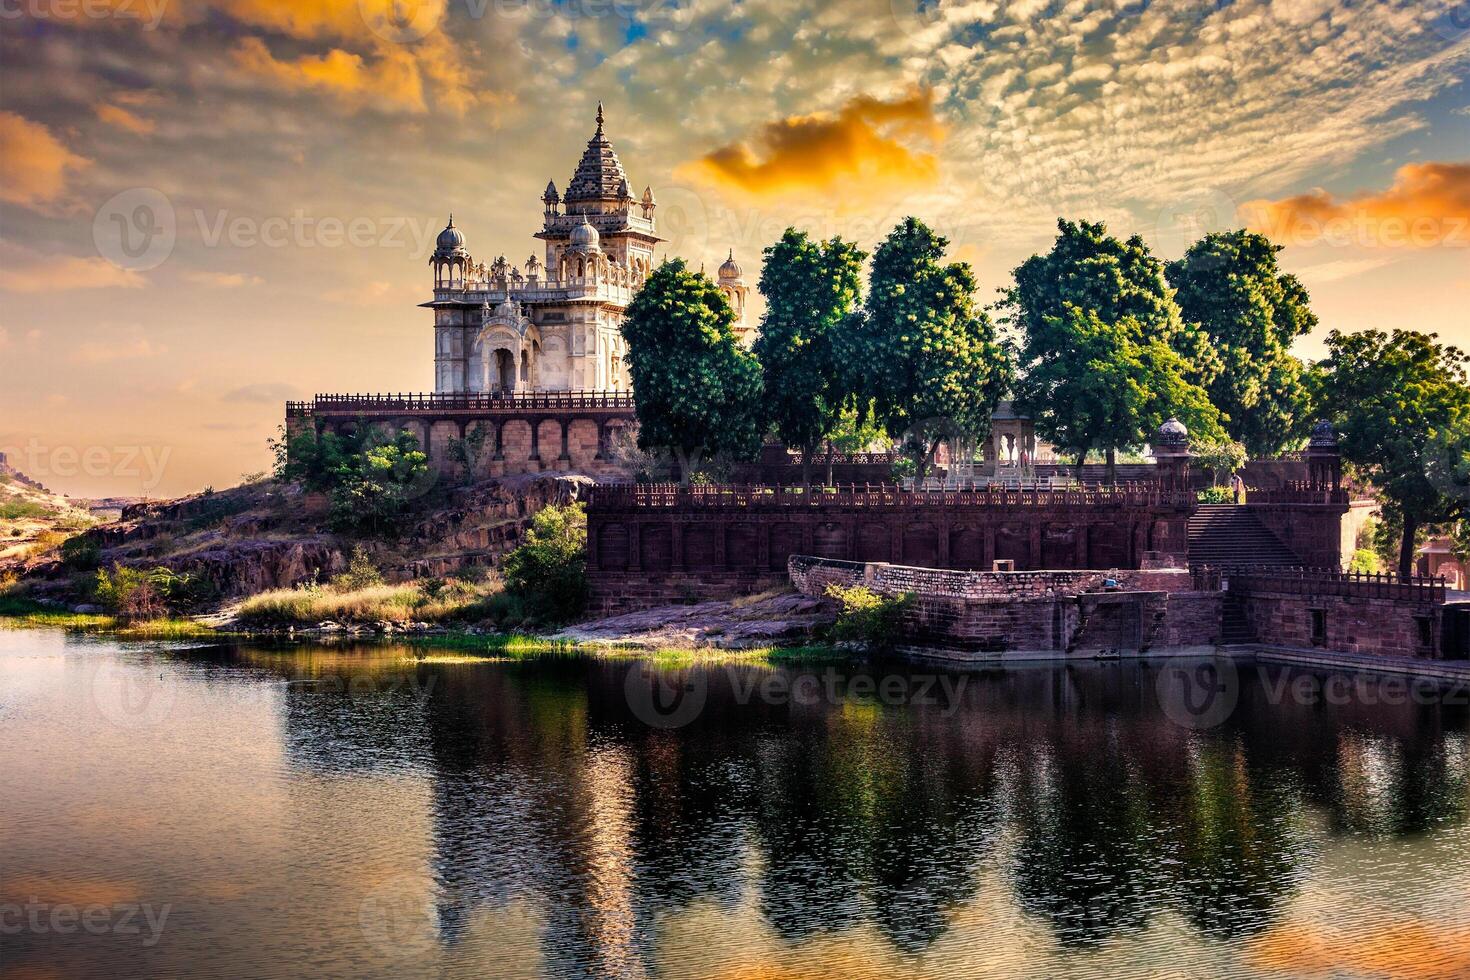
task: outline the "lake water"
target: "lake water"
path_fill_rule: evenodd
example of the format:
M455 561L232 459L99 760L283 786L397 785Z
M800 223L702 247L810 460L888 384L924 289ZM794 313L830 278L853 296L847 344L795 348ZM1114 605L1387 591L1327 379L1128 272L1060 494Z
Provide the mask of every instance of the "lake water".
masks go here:
M482 661L442 652L417 661L408 647L266 649L247 646L128 645L49 632L0 631L0 975L7 977L805 977L1453 977L1470 975L1470 715L1463 696L1272 670L1111 663L961 674L900 665L707 665L582 658Z

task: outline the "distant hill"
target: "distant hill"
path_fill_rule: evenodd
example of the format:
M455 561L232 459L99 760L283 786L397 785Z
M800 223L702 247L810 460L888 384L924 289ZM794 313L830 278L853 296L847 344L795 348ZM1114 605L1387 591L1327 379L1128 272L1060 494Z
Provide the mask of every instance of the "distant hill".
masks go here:
M93 526L97 521L83 503L52 492L42 484L16 468L0 453L0 566L24 557L33 552L53 547L62 536Z

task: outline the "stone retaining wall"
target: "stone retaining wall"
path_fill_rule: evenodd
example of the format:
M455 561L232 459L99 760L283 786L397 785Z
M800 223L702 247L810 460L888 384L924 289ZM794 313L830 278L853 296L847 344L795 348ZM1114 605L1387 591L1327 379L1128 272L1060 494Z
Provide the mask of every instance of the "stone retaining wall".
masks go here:
M1186 569L1157 569L1110 572L1061 570L1012 573L967 572L869 563L841 562L796 555L789 564L791 582L804 594L823 596L831 585L863 585L883 595L912 595L911 605L905 610L900 648L906 652L968 660L994 659L1009 655L1105 655L1212 646L1219 641L1222 593L1194 591L1194 576Z

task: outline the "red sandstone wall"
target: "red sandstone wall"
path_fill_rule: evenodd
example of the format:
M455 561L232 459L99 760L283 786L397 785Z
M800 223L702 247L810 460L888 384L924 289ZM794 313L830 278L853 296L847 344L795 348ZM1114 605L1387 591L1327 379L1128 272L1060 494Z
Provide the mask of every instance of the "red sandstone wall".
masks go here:
M1252 513L1310 568L1342 569L1342 525L1347 506L1310 504L1250 504L1247 496L1247 505Z
M1307 649L1315 647L1329 651L1389 656L1435 658L1438 647L1439 620L1438 609L1430 603L1413 603L1400 600L1359 598L1336 596L1307 596L1261 592L1247 594L1245 605L1246 614L1257 638L1266 644ZM1315 642L1312 635L1312 614L1314 608L1326 614L1326 641ZM1421 642L1419 619L1427 619L1429 623L1429 643Z

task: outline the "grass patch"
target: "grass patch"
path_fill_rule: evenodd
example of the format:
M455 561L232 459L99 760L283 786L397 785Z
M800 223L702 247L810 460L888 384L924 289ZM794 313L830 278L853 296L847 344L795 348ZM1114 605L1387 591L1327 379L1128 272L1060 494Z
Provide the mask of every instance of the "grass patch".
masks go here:
M9 501L0 504L0 519L7 520L38 519L51 516L57 512L53 509L32 501Z
M178 639L220 636L215 630L189 619L165 618L127 622L107 614L82 614L54 608L26 598L0 595L0 628L50 628L74 632L105 633L127 639Z
M453 622L501 621L496 611L508 611L512 603L502 598L497 582L472 583L457 579L433 580L400 584L375 584L358 587L313 587L270 591L245 599L236 614L241 623L253 626L310 626L326 621L347 623L408 622L446 623Z

